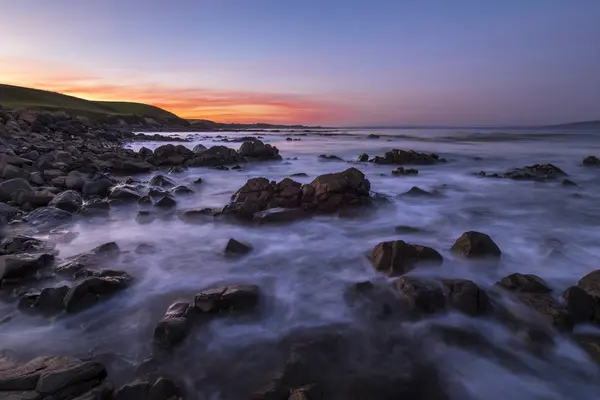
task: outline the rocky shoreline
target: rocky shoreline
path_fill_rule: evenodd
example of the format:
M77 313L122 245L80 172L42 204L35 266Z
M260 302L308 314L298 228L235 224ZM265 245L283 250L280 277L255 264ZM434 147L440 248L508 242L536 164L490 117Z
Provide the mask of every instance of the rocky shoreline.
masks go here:
M121 377L99 358L76 358L50 354L28 361L0 357L0 399L162 399L193 398L198 385L216 385L222 398L279 399L450 398L445 389L448 383L422 353L420 341L399 329L403 321L419 321L449 312L498 322L514 333L516 344L540 359L553 345L555 335L572 339L600 363L600 336L572 333L576 325L600 323L600 270L590 272L558 294L541 277L516 272L502 278L492 287L483 287L468 279L405 275L416 269L437 270L445 261L439 249L395 239L376 244L366 258L383 279L353 283L345 290L344 301L355 315L361 326L333 326L293 331L273 344L267 339L260 349L240 348L233 357L256 361L256 369L236 371L235 362L207 353L204 375L191 383L189 377L170 374L173 363L192 363L179 351L201 327L217 319L238 320L259 318L269 295L261 286L243 282L199 288L193 297L170 304L147 341L153 351L143 363L131 367ZM221 209L179 210L178 201L203 186L201 178L189 186L178 184L177 173L187 168L200 167L234 170L247 163L282 161L279 150L255 137L242 138L238 150L219 145L210 147L164 144L152 150L143 146L137 153L122 146L128 141L157 141L165 137L84 125L80 119L0 110L0 223L2 227L0 247L0 298L22 312L60 323L61 319L90 309L117 296L125 295L136 283L136 277L114 268L116 261L132 255L113 241L72 257L62 258L56 244L74 239L71 233L56 228L80 217L105 216L111 208L129 204L140 208L134 223L147 224L160 217L177 218L194 224L207 219L260 224L282 224L324 215L355 217L388 203L374 194L370 182L358 168L365 162L394 166L394 176L416 175L419 171L400 167L451 163L437 155L394 149L377 158L362 154L355 164L338 172L323 174L304 184L287 177L279 182L260 177L249 179ZM447 250L456 258L488 269L501 262L503 252L490 236L481 232L467 231ZM477 332L439 328L439 337L460 347L496 355L515 368L522 367ZM484 177L543 182L565 180L568 174L552 164L536 164L498 174L480 173ZM223 251L225 257L242 258L253 251L252 245L231 239ZM589 155L581 163L590 169L600 165L597 158ZM155 252L151 246L138 245L134 253L140 255ZM154 172L148 182L126 175ZM416 187L405 195L433 195ZM523 306L527 312L507 306L506 298ZM344 161L334 156L323 156L323 161ZM408 359L411 365L402 365L402 374L395 369ZM43 232L48 240L34 237ZM10 318L0 322L0 326L10 323ZM227 383L226 375L237 382Z

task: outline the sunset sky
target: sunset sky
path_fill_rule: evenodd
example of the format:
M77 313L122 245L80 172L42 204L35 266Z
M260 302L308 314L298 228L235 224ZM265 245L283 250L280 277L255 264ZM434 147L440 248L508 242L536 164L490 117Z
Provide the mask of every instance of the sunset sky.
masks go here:
M0 82L57 91L94 100L119 100L145 102L165 108L181 116L228 122L263 122L343 125L510 125L556 123L600 118L600 0L270 0L0 0Z

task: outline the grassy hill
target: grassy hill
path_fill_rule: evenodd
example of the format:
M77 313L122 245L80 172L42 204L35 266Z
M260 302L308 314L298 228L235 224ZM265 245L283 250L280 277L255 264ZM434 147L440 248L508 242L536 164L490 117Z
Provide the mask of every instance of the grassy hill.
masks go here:
M155 106L140 103L126 102L91 101L75 97L54 92L9 85L0 84L0 105L8 109L29 109L49 111L64 111L74 115L79 115L89 117L116 116L134 116L148 117L161 120L180 120L179 116Z

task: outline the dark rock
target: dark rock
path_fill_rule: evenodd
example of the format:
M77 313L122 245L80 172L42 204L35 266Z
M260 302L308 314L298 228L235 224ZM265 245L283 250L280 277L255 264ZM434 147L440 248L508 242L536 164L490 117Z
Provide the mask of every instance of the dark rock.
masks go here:
M431 266L438 266L442 264L443 260L442 256L434 249L424 246L410 244L401 240L395 241L383 242L376 245L372 251L371 258L371 262L376 270L391 276L405 274L420 265Z
M194 152L182 145L178 145L166 144L159 147L155 149L153 156L148 160L155 165L179 165L184 163L194 155Z
M256 308L260 300L260 290L258 286L254 285L232 285L227 286L212 288L204 290L195 296L194 307L199 311L205 313L218 313L239 312L250 311Z
M50 228L61 224L72 218L73 215L69 212L52 207L42 207L44 208L39 208L27 215L26 219L31 225L43 228Z
M402 196L419 197L430 197L434 196L434 194L415 186L408 191L402 194Z
M147 400L174 400L183 398L183 392L172 380L163 377L159 377L150 387L147 395Z
M259 140L254 140L252 141L245 141L241 146L238 152L242 157L258 160L280 160L279 150L275 147L270 145L271 144L266 144Z
M147 158L153 156L154 152L150 149L145 147L141 147L138 153L141 156L145 158Z
M146 400L148 392L150 388L150 382L147 380L136 380L127 384L126 384L115 391L114 396L114 400Z
M56 266L53 270L56 274L66 276L72 276L81 270L85 268L85 266L83 263L76 261L66 261Z
M169 195L169 192L165 190L158 188L152 188L148 191L148 195L152 198L160 198L164 196Z
M22 207L28 204L29 205L34 208L44 207L49 205L55 197L55 195L49 191L45 191L27 192L21 190L14 194L14 201Z
M327 161L344 161L343 159L337 156L333 155L327 155L323 154L318 156L319 159Z
M368 154L364 153L363 153L358 157L357 161L360 162L368 162L369 158Z
M498 285L507 290L514 291L532 293L549 293L553 291L543 280L536 275L515 273L502 278L498 283Z
M580 279L577 286L584 290L589 294L595 297L600 297L600 270L596 270L586 275Z
M370 182L367 180L362 172L355 168L350 168L342 172L320 175L308 185L302 186L302 202L306 208L311 208L318 212L324 213L338 211L342 208L350 206L362 206L372 204L369 197L370 187Z
M359 310L378 319L383 319L387 318L396 311L400 303L396 295L388 285L377 285L369 281L352 284L344 293L344 301L351 307Z
M164 175L159 174L152 177L149 182L150 185L162 187L172 187L176 185L177 183L172 179Z
M392 175L397 176L417 175L420 172L416 169L409 169L411 168L406 169L403 167L398 167L397 169L392 171Z
M65 310L69 313L77 312L92 306L104 297L114 294L127 288L132 283L132 278L123 271L119 275L115 275L92 277L87 278L78 284L70 288L64 299L64 304Z
M473 231L469 231L462 234L455 242L451 249L454 252L468 258L500 258L501 252L499 248L493 240L487 235L483 233Z
M94 380L100 381L105 378L107 374L105 368L101 364L92 362L85 362L65 369L46 372L41 375L37 383L35 391L43 395L52 395L58 393L68 387L76 385L81 382L88 382ZM88 391L83 389L83 392ZM73 394L80 394L80 392ZM97 385L92 385L92 387Z
M131 201L138 201L141 196L134 188L123 186L118 186L113 188L108 198L112 200Z
M225 146L212 146L212 147L194 156L189 162L189 166L212 166L236 164L243 161L243 157L234 150Z
M583 159L582 164L585 166L600 166L600 159L595 156L591 155L593 156L588 156Z
M555 180L562 177L567 176L567 174L559 168L551 164L536 164L527 166L510 170L501 175L496 174L492 175L488 175L485 173L481 176L501 177L509 179L518 180L546 181L551 180Z
M203 181L201 177L197 177L199 178L195 179L193 183L196 184L201 184Z
M308 174L304 173L293 173L295 174L291 174L290 177L308 177Z
M242 167L240 165L236 165L232 167L229 169L234 170L238 170L238 171L242 170Z
M266 223L281 223L295 221L301 219L306 218L307 214L303 209L299 208L287 208L277 207L258 212L254 214L253 219L261 224Z
M579 186L576 183L571 180L567 179L565 179L562 181L562 185L565 186Z
M175 174L184 172L187 168L180 166L173 166L169 168L168 173L171 174Z
M154 213L153 215L150 211L140 210L142 211L138 211L138 213L135 219L137 223L142 225L147 224L149 224L153 222L155 218Z
M102 197L108 195L113 184L109 179L101 179L96 181L88 182L83 186L83 194L86 196L100 196Z
M371 161L378 164L415 165L422 165L433 164L446 161L439 158L438 154L431 154L421 153L411 150L409 151L394 149L391 151L385 153L384 157L376 157Z
M143 196L138 200L138 204L142 206L151 205L152 205L152 200L150 196L146 195L147 196Z
M446 306L446 302L443 289L439 283L435 281L422 278L412 277L402 277L394 281L394 287L403 297L407 302L411 310L419 313L430 314L444 310Z
M566 304L567 310L573 318L576 323L584 323L594 321L600 322L600 304L599 299L594 297L578 286L572 286L567 288L563 294L563 298Z
M28 252L35 252L44 250L48 248L45 242L41 240L36 238L23 235L17 235L10 238L4 239L0 245L0 254L8 254Z
M68 189L72 189L82 191L83 188L88 181L87 177L83 174L76 171L72 171L66 176L65 181L65 185Z
M229 240L223 252L227 255L244 255L249 253L253 250L252 246L242 243L234 239L229 239Z
M56 195L49 204L49 205L62 210L72 213L77 213L81 208L83 204L83 200L79 194L73 190L67 190Z
M31 310L47 314L54 314L62 312L63 308L63 301L69 289L68 286L60 286L62 287L50 288L44 288L38 293L26 295L22 297L19 303L19 309L24 310Z
M176 206L177 205L177 201L171 197L169 196L165 196L160 199L154 204L155 207L166 208L172 208Z
M88 215L92 215L103 214L108 213L110 209L110 204L105 200L95 199L85 203L83 209L82 207L81 213Z
M32 193L33 189L29 183L25 179L21 178L15 178L13 179L6 180L0 183L0 201L9 201L13 200L13 196L19 191L24 191L28 193Z
M201 153L207 150L207 147L201 144L197 144L192 150L195 154Z
M113 390L114 388L112 383L108 382L104 382L72 400L113 400Z
M177 186L171 190L171 193L175 195L181 195L192 194L195 192L192 189L184 185L181 185Z
M51 254L44 253L42 254L20 254L16 255L0 256L0 284L4 285L4 284L32 278L42 269L51 265L54 260L54 256Z
M448 305L467 315L474 316L484 314L491 310L491 304L486 292L473 282L469 280L459 279L447 279L442 281L445 288L446 296L448 301Z
M157 349L162 350L169 350L183 341L187 336L192 326L193 320L194 307L190 303L178 302L173 304L169 307L162 320L156 325L154 332L154 344Z
M573 340L585 351L592 360L598 364L600 364L600 335L592 333L577 333L572 335Z
M367 138L372 139L378 139L382 136L374 134L369 134L367 137Z

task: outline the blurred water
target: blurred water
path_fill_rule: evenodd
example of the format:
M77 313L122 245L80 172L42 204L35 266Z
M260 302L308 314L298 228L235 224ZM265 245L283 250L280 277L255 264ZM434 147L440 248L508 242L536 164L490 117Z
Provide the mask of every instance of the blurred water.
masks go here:
M70 229L80 234L72 243L59 246L61 258L73 255L109 241L116 241L126 253L113 268L127 271L136 278L136 284L122 294L82 314L50 323L45 319L18 314L0 330L1 347L26 355L65 353L78 355L94 348L120 352L137 361L148 355L153 327L170 303L178 299L191 299L194 293L215 283L257 283L267 296L265 316L259 320L235 322L219 319L209 325L213 335L206 348L214 350L231 343L247 343L285 334L294 328L352 322L352 317L341 296L349 283L378 277L364 256L380 241L398 239L433 247L444 255L444 266L434 270L416 270L412 274L468 278L488 288L505 275L516 272L538 274L559 292L600 266L600 169L581 167L582 157L600 153L600 141L594 133L445 130L348 130L336 136L290 136L301 141L286 141L291 133L261 133L265 142L279 147L283 162L246 163L241 171L222 171L198 167L172 176L195 190L193 195L179 199L179 209L224 206L235 191L251 177L265 177L277 181L296 172L309 175L295 180L308 183L319 174L341 171L353 165L366 174L374 191L393 197L393 207L384 207L368 218L347 219L325 216L282 226L249 226L217 220L191 225L174 218L158 218L148 226L135 224L136 205L112 210L109 219L77 220ZM597 372L596 367L579 348L558 337L558 346L546 360L535 359L510 343L511 333L496 322L448 314L435 323L468 325L531 367L534 373L524 374L507 368L493 358L452 348L440 342L431 344L428 351L450 377L465 385L474 398L499 399L588 399L597 398L597 388L583 377ZM389 173L396 167L318 160L318 154L334 154L350 162L365 152L374 157L394 148L433 152L450 161L445 164L415 167L420 171L417 176L394 177ZM504 252L501 264L496 269L456 260L448 250L456 238L469 229L488 233ZM564 170L578 187L565 187L559 182L536 183L481 178L473 175L479 171L502 172L511 168L550 162ZM254 252L241 259L225 259L221 251L230 237L253 244ZM395 198L415 185L426 190L439 189L444 195L438 198ZM241 143L219 142L216 133L201 133L185 146L221 144L238 149ZM156 246L157 254L139 255L132 251L142 242ZM407 331L426 332L431 321L405 325ZM399 225L418 227L421 231L402 235L393 229ZM130 148L156 147L165 143L134 143ZM248 135L230 132L217 133L231 138ZM204 182L198 186L191 183L200 176ZM560 251L561 257L549 257L552 251ZM368 134L382 135L379 139L367 139Z

